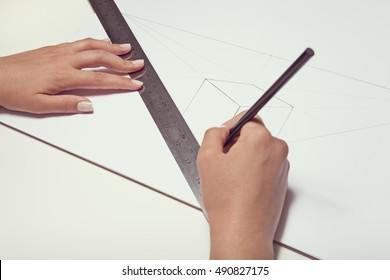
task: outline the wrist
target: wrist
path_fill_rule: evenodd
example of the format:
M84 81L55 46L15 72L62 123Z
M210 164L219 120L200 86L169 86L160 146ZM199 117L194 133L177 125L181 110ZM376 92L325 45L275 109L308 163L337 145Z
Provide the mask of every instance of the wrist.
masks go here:
M273 236L269 236L262 228L259 224L243 222L235 222L231 220L227 223L224 223L211 221L210 224L210 259L273 259L274 255L273 248Z

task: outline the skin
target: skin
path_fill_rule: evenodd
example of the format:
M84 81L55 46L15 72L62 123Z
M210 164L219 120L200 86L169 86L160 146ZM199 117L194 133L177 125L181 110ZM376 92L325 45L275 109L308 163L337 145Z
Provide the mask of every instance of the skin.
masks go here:
M272 136L258 116L242 128L240 136L227 150L223 146L229 134L229 130L243 114L240 115L229 121L222 127L209 129L205 134L198 156L197 162L200 175L204 206L208 215L210 226L210 236L211 242L210 259L273 259L274 255L272 243L280 217L286 193L289 164L287 160L288 147L285 142Z
M223 146L229 134L229 130L242 115L239 115L218 128L212 128L206 131L198 156L197 161L200 176L204 205L209 219L211 244L210 259L273 259L272 243L281 213L287 188L289 165L287 160L288 148L285 142L272 136L258 116L242 128L240 136L226 150ZM86 97L65 94L67 90L84 88L99 89L113 89L136 90L142 87L142 83L119 75L85 70L85 69L103 66L119 73L128 73L137 71L143 67L143 61L126 61L117 56L131 52L131 45L116 45L109 42L91 39L84 40L52 46L0 58L0 105L10 110L40 114L49 113L81 113L93 111L92 105Z
M130 45L116 45L106 41L91 39L87 38L75 42L46 47L22 53L0 58L0 105L11 110L41 114L46 113L81 113L94 111L91 102L85 97L73 95L68 95L63 91L74 89L86 88L93 89L113 89L136 90L143 86L141 82L117 75L100 72L81 70L85 68L89 68L103 66L116 72L123 73L135 72L143 67L143 60L134 61L124 60L116 56L128 53L131 49Z

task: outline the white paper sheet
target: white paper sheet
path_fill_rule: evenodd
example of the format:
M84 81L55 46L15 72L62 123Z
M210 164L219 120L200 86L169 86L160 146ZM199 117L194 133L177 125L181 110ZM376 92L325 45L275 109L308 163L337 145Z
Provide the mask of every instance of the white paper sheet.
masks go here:
M273 134L289 142L291 169L289 193L277 236L277 240L320 258L335 259L385 259L390 257L390 223L387 218L390 177L387 172L390 136L390 62L388 33L390 4L384 1L348 1L330 3L324 0L314 4L309 1L204 1L119 1L117 3L199 142L208 127L218 125L253 103L307 46L313 47L317 54L260 113ZM95 113L88 115L37 117L0 110L1 121L71 152L189 203L197 203L138 94L138 92L89 96L94 104ZM96 18L79 31L76 37L107 37Z

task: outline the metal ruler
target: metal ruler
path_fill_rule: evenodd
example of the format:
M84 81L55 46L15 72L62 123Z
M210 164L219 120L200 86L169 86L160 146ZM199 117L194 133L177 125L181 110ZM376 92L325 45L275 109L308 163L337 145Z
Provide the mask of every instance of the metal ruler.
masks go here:
M139 92L145 104L164 139L181 170L195 196L200 206L203 208L202 199L200 189L200 181L196 163L196 157L199 149L199 145L193 134L159 77L127 23L122 14L113 0L89 0L100 21L112 43L122 44L123 43L130 43L132 47L131 55L131 59L144 59L145 64L144 69L137 73L130 74L145 84Z

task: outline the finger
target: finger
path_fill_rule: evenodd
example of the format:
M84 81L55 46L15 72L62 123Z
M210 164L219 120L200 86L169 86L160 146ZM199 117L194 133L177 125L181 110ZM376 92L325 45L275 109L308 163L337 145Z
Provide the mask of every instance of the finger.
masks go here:
M273 137L275 145L276 145L276 150L278 154L281 158L286 159L288 155L289 151L289 148L287 144L284 140L274 137Z
M227 126L223 125L224 126L211 128L205 132L201 147L201 151L208 153L206 154L217 152L222 152L224 148L224 144L229 134L229 129Z
M246 112L247 111L243 111L238 114L231 119L224 123L224 125L229 126L227 127L232 128L243 116ZM257 115L250 121L254 121L262 125L264 125L264 124L260 116L258 115Z
M262 126L266 127L262 119L259 115L255 115L255 116L252 120L252 122L254 122Z
M90 38L86 38L86 39L79 40L72 43L70 43L70 49L71 47L74 52L80 52L90 50L104 50L117 55L120 55L128 53L131 51L131 45L129 44L112 44L108 41L104 40L98 40Z
M222 125L224 125L228 127L230 130L239 120L244 114L246 112L242 112L238 114L231 119L227 121Z
M52 113L85 113L93 111L93 107L91 102L87 99L79 96L69 95L55 95L37 94L34 98L29 104L30 108L29 111L33 113L43 114Z
M144 84L140 81L132 79L128 76L121 76L102 72L75 70L72 78L67 79L65 89L85 88L92 89L117 89L136 90L140 89Z
M265 131L269 132L265 126L263 122L259 116L257 116L245 124L242 128L240 134L246 134L251 133L258 130L261 131Z
M253 128L255 132L257 134L259 134L258 128L264 131L265 127L262 120L257 114L253 119L244 124L241 129L232 140L226 148L226 151L230 150L230 148L234 146L239 140L240 136L244 131L244 135L248 133L249 132L253 132ZM246 113L246 111L243 111L224 124L229 127L230 131L231 131L233 127L235 127L237 123L239 123L241 119ZM249 137L253 139L257 135L251 136L253 135L249 134Z
M140 70L144 66L144 62L142 59L134 61L124 60L116 55L104 50L90 50L77 53L72 58L70 64L75 68L79 69L86 68L90 68L103 66L118 72L127 73L134 72Z

